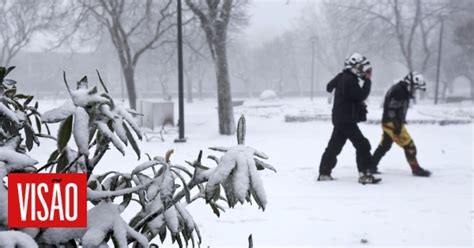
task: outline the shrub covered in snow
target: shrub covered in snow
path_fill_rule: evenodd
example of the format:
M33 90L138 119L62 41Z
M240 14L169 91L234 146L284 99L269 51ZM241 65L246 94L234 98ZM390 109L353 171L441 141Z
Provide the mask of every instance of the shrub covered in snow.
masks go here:
M34 248L38 247L37 243L28 234L18 231L0 231L0 247L5 248Z
M158 240L162 242L168 237L180 247L201 243L201 236L197 225L187 206L199 199L203 198L218 217L224 210L220 202L227 202L229 207L254 200L260 208L264 210L267 202L266 196L258 170L269 169L275 171L272 166L262 161L268 158L265 154L245 145L245 118L241 116L237 129L237 145L229 148L213 147L209 149L224 152L221 158L209 156L218 166L211 168L202 164L202 150L194 162L187 162L190 168L171 162L172 150L168 151L163 157L157 156L135 167L128 173L112 171L101 174L93 173L111 144L125 156L126 147L130 144L140 160L141 153L137 141L142 137L141 132L133 117L139 114L112 100L99 74L99 80L104 92L100 92L97 86L90 86L86 76L77 82L75 89L71 89L64 74L64 81L72 101L41 114L37 111L38 105L30 106L33 97L16 94L15 82L4 78L13 68L0 68L1 89L0 95L0 178L5 179L9 172L38 173L44 170L66 173L87 173L88 179L87 198L94 206L88 210L87 228L47 228L42 230L31 228L14 231L7 231L7 203L8 189L3 181L0 185L0 232L0 247L46 247L57 246L76 247L80 244L84 247L107 247L111 243L116 247L148 247ZM40 145L39 138L47 138L56 140L57 146L43 165L37 166L37 161L27 155L27 150L31 150L34 144ZM127 220L122 217L121 213L130 206L131 201L139 204L139 210L132 219ZM59 124L58 135L50 135L48 124ZM47 130L42 134L42 126Z
M271 101L278 100L278 96L275 91L271 90L264 90L260 95L259 97L260 101Z

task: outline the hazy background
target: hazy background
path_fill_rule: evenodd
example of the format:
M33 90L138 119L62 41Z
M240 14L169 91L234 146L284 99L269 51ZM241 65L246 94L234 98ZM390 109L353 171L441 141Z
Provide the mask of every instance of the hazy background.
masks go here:
M374 68L374 94L380 94L392 83L406 74L410 68L408 60L402 53L398 35L383 19L367 12L364 8L379 11L382 15L395 22L389 6L393 1L252 0L254 1L235 1L243 5L239 13L242 17L236 25L230 27L227 44L230 82L233 98L258 97L263 90L271 89L281 96L308 96L311 86L311 74L313 69L315 94L324 95L325 84L342 68L343 58L356 51L364 54L372 61ZM58 17L59 21L33 33L29 40L8 63L17 67L13 75L20 83L20 88L39 97L62 98L66 96L62 80L62 70L66 71L70 81L75 82L85 74L95 81L95 69L101 71L105 80L111 87L114 95L127 98L127 89L116 50L106 29L98 28L93 19L83 20L75 32L70 32L79 18L78 4L86 1L52 1L69 13ZM450 96L472 98L472 57L465 58L469 44L463 46L456 39L456 30L472 21L473 1L419 1L423 11L420 23L416 28L413 40L413 69L424 73L429 82L428 98L433 97L436 74L440 32L440 19L444 19L444 28L440 74L440 94L443 99ZM155 49L147 50L138 61L134 75L138 98L147 97L160 98L175 97L177 92L176 45L173 41L177 30L173 27L167 31L167 43ZM216 79L214 67L198 20L192 20L184 26L186 43L184 53L186 93L189 102L200 98L216 96ZM405 35L402 42L407 43L417 1L400 1L402 28ZM185 19L192 16L183 0ZM28 1L5 1L15 3L28 3ZM171 16L167 22L175 22L175 16ZM314 68L311 63L314 47ZM427 59L423 69L421 60Z

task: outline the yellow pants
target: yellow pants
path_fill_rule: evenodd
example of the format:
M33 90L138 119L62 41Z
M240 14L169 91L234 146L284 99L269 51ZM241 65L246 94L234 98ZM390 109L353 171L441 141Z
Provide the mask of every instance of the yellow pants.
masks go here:
M399 135L395 134L395 127L393 123L391 122L386 122L388 123L383 123L382 126L384 133L386 133L393 141L394 142L401 147L405 147L406 146L412 142L412 139L406 128L404 124L402 124L401 131ZM383 141L383 136L382 138L382 143Z
M419 166L416 158L417 152L416 146L413 141L404 124L402 125L400 134L395 134L395 125L391 122L382 123L383 134L382 135L382 139L379 145L375 151L373 155L373 165L375 169L379 163L381 159L391 147L394 142L398 145L403 148L405 153L406 159L410 166L413 171L419 168Z

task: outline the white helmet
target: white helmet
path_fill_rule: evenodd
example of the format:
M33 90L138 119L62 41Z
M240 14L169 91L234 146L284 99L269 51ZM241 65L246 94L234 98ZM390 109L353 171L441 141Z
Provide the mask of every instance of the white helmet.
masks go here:
M350 69L351 65L350 67L349 61L349 58L345 58L344 63L344 69Z
M408 75L407 74L403 80L403 81L407 83L407 85L408 89L412 96L414 96L416 90L426 91L426 83L424 78L423 75L417 72L410 72Z
M417 72L411 72L407 75L406 75L403 81L407 82L413 89L425 91L426 89L426 83L424 78L423 75Z
M359 76L360 76L365 72L371 68L370 62L368 61L366 57L358 53L353 53L352 55L345 59L344 64L345 69L355 69L355 73Z

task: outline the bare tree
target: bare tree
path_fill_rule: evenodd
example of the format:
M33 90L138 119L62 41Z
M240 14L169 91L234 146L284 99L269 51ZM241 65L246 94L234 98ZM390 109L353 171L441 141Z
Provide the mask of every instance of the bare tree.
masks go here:
M460 74L466 76L469 80L471 84L471 98L474 99L474 64L473 60L474 54L474 19L471 19L459 25L455 30L454 42L462 49L461 53L456 56L460 61L454 69Z
M193 90L197 89L198 97L201 101L203 97L203 87L204 81L208 73L209 62L207 58L203 57L198 53L189 50L187 57L187 61L185 73L186 83L186 97L188 103L192 103L194 100Z
M218 101L219 129L220 134L229 135L235 133L235 124L232 101L231 89L227 56L227 47L229 24L234 17L239 18L234 14L238 13L238 9L244 1L222 0L211 0L201 1L185 0L191 10L199 19L202 28L205 34L208 45L215 68L217 81Z
M341 7L339 2L331 1L325 1L317 3L312 3L302 10L301 14L296 23L295 31L300 43L300 47L306 51L310 50L313 42L314 42L316 57L320 63L331 75L342 69L342 61L352 53L356 51L364 54L369 55L371 51L380 51L379 47L386 44L387 37L379 35L373 33L373 24L362 21L360 13Z
M256 87L255 82L252 86L252 68L255 68L251 54L248 47L244 46L241 42L234 44L237 46L231 48L231 54L233 51L233 55L231 56L230 63L233 67L232 76L242 83L245 92L247 97L252 98L254 94L255 88Z
M285 90L289 90L291 86L295 86L291 80L297 72L298 63L296 63L296 57L294 33L288 31L280 35L269 41L264 43L253 51L254 56L248 59L255 61L248 70L253 69L253 74L263 82L265 83L264 90L270 89L275 91L281 96L283 96ZM250 63L250 61L243 61L240 63ZM297 85L299 82L295 81Z
M186 61L185 67L186 97L188 103L192 103L194 99L193 94L193 90L197 88L199 97L202 101L203 95L203 82L208 70L211 61L210 52L206 47L207 45L207 41L205 35L200 29L200 21L195 22L191 22L184 26L183 34L184 52L184 56ZM185 9L186 13L193 14L189 9Z
M136 101L137 97L135 81L135 72L137 64L139 60L145 52L159 47L164 44L168 43L173 38L167 38L168 33L176 24L173 17L176 11L173 7L172 0L159 1L145 0L147 1L137 0L128 1L124 0L101 0L97 1L89 0L80 0L81 6L87 10L92 18L99 24L99 28L105 28L107 31L116 50L126 85L131 108L136 108Z
M160 87L163 99L163 100L167 101L171 101L172 97L172 92L173 88L169 83L174 81L177 74L176 69L177 71L176 50L174 44L169 44L161 49L152 51L146 55L143 60L144 66L143 70L147 71L148 79L146 80L150 82L146 89L154 89L157 82Z
M29 44L31 40L36 34L54 29L55 25L59 18L63 18L66 14L57 1L53 0L38 1L34 0L11 1L9 0L0 0L0 45L1 49L0 62L4 67L10 65L11 61L18 53L22 49Z
M401 62L411 71L416 70L421 72L425 72L430 64L430 59L436 47L432 43L437 39L434 39L436 28L440 21L440 16L445 16L452 12L457 11L449 1L429 1L416 0L412 1L400 0L390 0L372 1L352 1L348 4L332 4L332 6L338 7L358 14L359 18L358 22L364 24L372 24L374 28L372 32L377 33L384 36L393 38L399 48L399 53L402 59Z
M187 62L186 65L185 75L186 87L186 98L188 103L192 103L194 99L193 94L193 89L198 88L199 98L203 99L202 98L202 86L205 74L207 73L205 71L210 59L203 53L206 44L200 41L198 37L191 37L197 35L188 34L185 38L185 53L184 55Z

